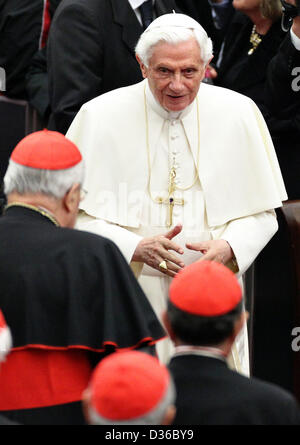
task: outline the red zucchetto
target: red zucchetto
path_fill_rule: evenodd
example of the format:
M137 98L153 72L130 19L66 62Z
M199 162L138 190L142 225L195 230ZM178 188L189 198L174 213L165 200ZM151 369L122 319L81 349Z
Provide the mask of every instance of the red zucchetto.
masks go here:
M208 317L224 315L235 308L242 298L242 291L237 279L232 271L222 264L211 261L198 261L186 267L179 272L173 280L170 286L169 293L170 302L179 309L185 312L196 315Z
M10 159L18 164L29 167L38 169L57 170L67 169L72 167L79 163L82 159L81 154L76 145L59 132L49 131L45 129L45 130L35 132L28 135L19 142L12 153Z
M166 394L170 383L170 379L168 371L164 365L159 362L157 358L151 356L145 353L137 351L130 351L128 352L118 352L111 355L101 361L96 368L92 376L90 385L91 397L91 405L96 414L110 421L124 421L130 419L134 419L145 415L156 408L160 403Z

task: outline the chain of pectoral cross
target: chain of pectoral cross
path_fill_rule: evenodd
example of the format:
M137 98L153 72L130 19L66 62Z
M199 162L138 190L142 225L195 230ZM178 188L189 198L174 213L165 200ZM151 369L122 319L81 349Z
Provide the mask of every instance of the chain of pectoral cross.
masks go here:
M167 214L166 226L169 228L173 225L173 213L174 205L178 205L183 206L184 204L184 200L182 199L175 198L174 194L176 189L176 185L175 181L176 177L176 170L174 166L173 166L170 171L169 178L168 197L167 198L157 197L156 200L159 204L164 204L168 205Z

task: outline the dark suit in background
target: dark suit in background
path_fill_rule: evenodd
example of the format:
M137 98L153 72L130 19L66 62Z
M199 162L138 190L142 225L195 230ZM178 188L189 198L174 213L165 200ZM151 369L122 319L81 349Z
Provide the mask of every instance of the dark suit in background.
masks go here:
M221 44L225 36L232 17L234 13L234 10L231 4L228 5L226 13L226 21L222 25L222 29L218 29L215 24L213 19L212 12L212 8L208 0L176 0L177 5L178 5L182 12L190 16L199 22L206 31L208 35L212 40L214 45L214 53L215 57L214 62L220 49Z
M278 213L279 230L258 258L256 266L256 285L254 355L254 374L262 378L279 384L290 390L296 389L296 362L295 357L300 352L293 352L291 347L292 329L297 325L295 320L296 312L296 303L298 296L296 276L297 264L290 252L296 247L291 238L292 234L283 213ZM272 136L288 194L289 200L300 200L300 100L299 80L293 73L293 69L300 66L300 52L294 47L288 32L278 51L269 64L267 74L266 88L264 94L268 115L267 120ZM298 228L296 219L293 227Z
M57 10L50 30L48 52L48 65L51 113L48 128L65 133L82 105L94 97L114 89L139 82L142 78L139 66L135 58L134 48L143 29L129 3L123 0L64 0ZM174 10L179 11L173 0L155 0L155 15L170 13Z
M250 41L250 37L253 26L253 22L245 15L237 11L231 23L227 33L222 52L223 55L221 61L217 66L218 76L215 81L216 85L231 89L247 96L254 100L264 114L265 108L264 90L267 77L267 67L272 58L276 53L286 34L281 29L281 25L280 20L276 21L271 27L267 34L263 37L262 41L251 56L247 55L251 46Z
M290 199L300 199L300 92L299 70L300 64L300 51L296 49L291 40L289 32L279 49L269 64L267 75L266 89L265 94L266 105L270 115L268 119L273 136L274 142L288 193ZM296 68L296 72L292 71Z
M213 21L211 10L208 0L201 0L203 1L195 0L176 0L177 4L184 14L186 14L197 20L206 31L210 38L214 39L216 31Z
M34 54L27 70L25 78L25 86L28 102L38 114L40 121L40 128L35 129L37 130L46 126L49 118L50 110L48 87L47 60L47 45L45 45ZM49 7L50 26L57 7L62 0L51 0Z
M250 379L228 368L225 362L217 358L206 357L197 355L179 355L172 358L169 367L174 379L177 393L176 405L177 411L173 424L178 425L300 425L300 411L296 401L289 393L274 385L268 384L256 379Z
M35 57L39 57L44 53L48 30L51 22L51 18L57 5L62 0L51 0L47 2L43 0L0 0L0 67L4 68L6 73L6 90L1 92L0 115L0 216L5 202L5 198L2 188L2 180L6 171L10 154L19 141L32 129L29 108L27 102L34 106L43 118L49 104L48 93L48 83L46 69L42 66L38 68L39 72L36 76L36 68L26 77ZM30 88L25 84L30 82Z
M27 94L25 88L25 77L32 58L41 47L43 47L46 41L48 25L44 19L46 13L53 11L60 0L51 0L47 4L42 0L0 0L0 66L4 68L6 72L6 90L4 93L8 98L27 100Z

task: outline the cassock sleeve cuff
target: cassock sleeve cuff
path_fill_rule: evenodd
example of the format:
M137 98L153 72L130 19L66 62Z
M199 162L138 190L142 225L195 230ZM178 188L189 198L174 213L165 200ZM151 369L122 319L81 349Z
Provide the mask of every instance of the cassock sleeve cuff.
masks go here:
M278 225L275 212L272 210L231 221L220 237L229 243L235 255L236 266L238 266L238 271L236 272L239 276L243 275L253 262L258 255L274 235L278 229Z

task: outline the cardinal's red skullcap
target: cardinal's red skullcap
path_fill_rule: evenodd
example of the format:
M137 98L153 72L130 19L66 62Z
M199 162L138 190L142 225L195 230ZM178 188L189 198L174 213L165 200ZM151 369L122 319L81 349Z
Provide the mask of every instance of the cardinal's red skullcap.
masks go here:
M114 353L102 360L96 368L92 376L90 385L91 393L91 403L93 408L97 414L106 419L112 421L121 421L141 417L157 407L162 400L167 391L170 381L169 373L165 366L159 362L157 358L151 356L145 353L137 351L131 351L127 352L120 352Z
M184 312L202 316L218 316L223 315L231 311L242 300L242 291L237 279L232 271L222 264L211 261L198 261L186 267L179 272L173 280L170 286L169 293L169 298L172 304Z
M19 164L32 168L52 170L58 170L70 168L74 166L80 162L82 158L81 154L76 145L59 132L49 131L45 129L45 130L35 132L28 135L19 142L13 151L10 159Z

